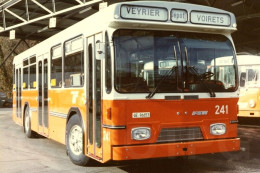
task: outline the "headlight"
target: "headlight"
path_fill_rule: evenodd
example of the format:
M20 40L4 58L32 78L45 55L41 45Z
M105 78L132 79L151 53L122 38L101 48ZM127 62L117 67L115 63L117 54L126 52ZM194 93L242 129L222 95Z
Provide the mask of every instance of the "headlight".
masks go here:
M252 99L248 102L249 107L254 108L256 105L255 101Z
M215 124L211 124L210 127L210 133L213 135L222 135L226 133L226 125L222 123L217 123Z
M144 140L149 139L151 135L151 131L150 128L146 127L140 127L136 128L133 128L131 132L132 136L132 139L137 140Z

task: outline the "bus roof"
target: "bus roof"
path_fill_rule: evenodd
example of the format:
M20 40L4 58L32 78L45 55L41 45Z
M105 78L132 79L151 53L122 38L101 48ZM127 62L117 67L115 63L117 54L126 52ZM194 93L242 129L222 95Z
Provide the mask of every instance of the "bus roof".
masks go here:
M238 65L260 65L260 56L252 55L237 55L237 61Z
M235 17L232 13L222 10L210 7L185 3L158 1L136 1L132 2L124 2L115 4L103 9L91 16L77 23L40 43L35 46L16 56L13 63L22 63L22 59L32 57L37 51L37 56L47 53L46 50L55 45L60 44L71 38L81 34L85 36L92 35L105 30L110 27L115 29L122 28L144 29L167 30L172 30L192 32L197 32L230 34L236 30L236 22ZM46 49L42 48L46 46Z

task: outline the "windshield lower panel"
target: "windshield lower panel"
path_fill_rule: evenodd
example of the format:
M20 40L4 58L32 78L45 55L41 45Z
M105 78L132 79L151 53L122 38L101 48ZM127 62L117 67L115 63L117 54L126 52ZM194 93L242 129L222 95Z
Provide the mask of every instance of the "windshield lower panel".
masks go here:
M222 35L177 32L157 31L133 30L117 30L113 36L115 52L115 89L121 93L146 93L153 92L156 88L156 92L161 93L203 92L231 92L237 90L236 62L232 45L229 39Z

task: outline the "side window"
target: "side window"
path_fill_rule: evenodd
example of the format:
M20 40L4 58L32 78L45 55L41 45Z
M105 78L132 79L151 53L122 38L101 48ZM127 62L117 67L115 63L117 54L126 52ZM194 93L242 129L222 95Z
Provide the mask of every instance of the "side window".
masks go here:
M244 87L246 82L246 72L242 72L240 76L240 87Z
M83 86L84 84L84 62L83 43L83 38L81 37L79 37L72 40L65 42L65 48L64 67L64 77L65 87L76 87Z
M31 57L29 61L30 61L30 65L29 68L30 74L29 78L30 82L30 89L35 89L36 87L36 57L34 56L32 57Z
M29 79L29 72L28 63L28 59L27 59L23 61L23 81L22 85L23 89L28 89Z
M53 47L51 50L51 82L51 87L62 87L62 52L61 45L60 45Z
M109 94L111 92L112 86L112 75L111 70L112 72L111 67L111 61L110 46L109 41L108 34L106 31L105 36L106 52L105 50L106 54L105 61L105 77L106 83L105 81L106 87L106 92Z

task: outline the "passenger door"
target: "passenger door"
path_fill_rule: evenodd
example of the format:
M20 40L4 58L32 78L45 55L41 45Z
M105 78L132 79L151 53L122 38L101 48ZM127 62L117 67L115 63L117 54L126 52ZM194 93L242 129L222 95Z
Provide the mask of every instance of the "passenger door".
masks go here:
M88 45L87 43L88 48L87 75L87 90L86 88L87 94L87 125L88 129L87 144L87 153L93 156L97 159L102 160L103 153L102 152L102 125L101 127L102 121L102 108L101 104L102 96L102 85L101 60L97 60L95 54L95 44L98 40L102 42L102 33L100 33L93 36L87 38Z
M46 54L44 55L46 56L42 55L39 59L38 64L38 127L39 133L43 134L44 136L48 136L48 125L49 127L48 115L49 111L48 110L48 60Z
M18 121L21 125L22 121L22 109L21 104L22 106L21 102L22 104L22 78L21 69L19 66L16 70L16 116L18 120Z

